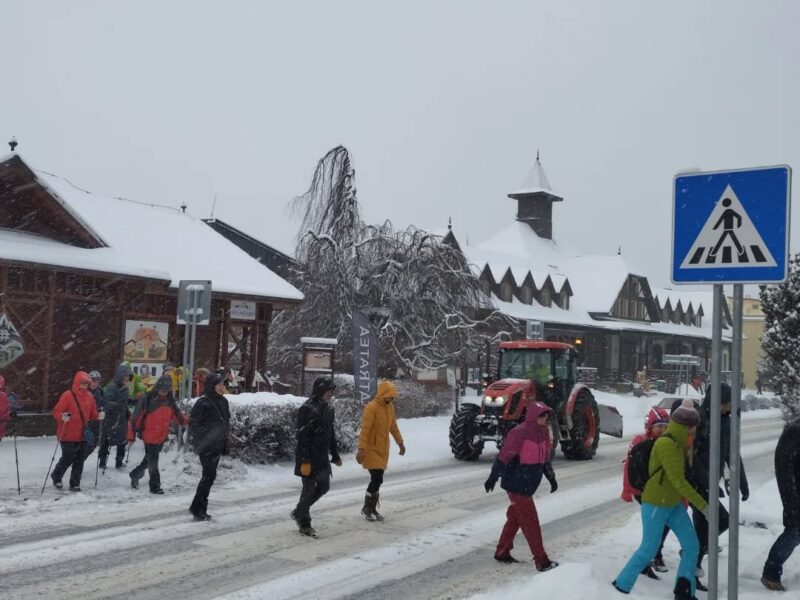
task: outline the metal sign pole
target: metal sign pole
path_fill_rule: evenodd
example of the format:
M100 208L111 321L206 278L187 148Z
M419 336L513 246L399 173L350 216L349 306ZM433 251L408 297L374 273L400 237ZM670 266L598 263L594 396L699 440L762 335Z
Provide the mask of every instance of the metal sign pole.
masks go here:
M708 521L708 600L718 600L718 557L720 454L720 399L721 363L722 353L721 349L723 286L715 283L713 299L712 352L712 360L710 421L709 492Z
M733 287L733 331L732 354L732 391L730 421L730 456L729 461L730 471L729 511L730 515L728 575L728 600L738 600L739 525L740 458L740 429L741 367L742 359L741 355L743 318L743 286L739 283Z
M194 289L197 286L190 286L191 304L191 316L187 320L188 323L191 318L190 327L189 363L189 369L190 373L194 373L195 346L196 344L196 336L198 317L198 299L199 294L198 290Z

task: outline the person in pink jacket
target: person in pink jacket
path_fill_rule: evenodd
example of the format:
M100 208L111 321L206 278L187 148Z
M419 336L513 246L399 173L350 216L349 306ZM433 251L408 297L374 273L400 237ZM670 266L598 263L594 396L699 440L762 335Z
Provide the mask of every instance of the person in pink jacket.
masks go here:
M652 407L645 418L645 432L634 437L628 449L623 466L623 489L621 495L622 501L631 502L635 501L640 504L642 491L637 489L629 482L627 465L632 449L643 441L659 438L665 431L669 423L669 414L666 409L659 407ZM652 579L659 579L655 572L667 572L662 553L664 542L670 530L668 526L665 526L661 543L653 563L645 568L641 573Z

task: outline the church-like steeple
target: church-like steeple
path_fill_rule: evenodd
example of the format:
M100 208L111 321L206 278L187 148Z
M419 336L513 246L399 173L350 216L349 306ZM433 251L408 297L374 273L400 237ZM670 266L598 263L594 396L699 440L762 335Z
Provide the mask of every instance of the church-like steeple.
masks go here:
M564 201L562 197L554 193L541 164L539 152L537 150L536 162L526 178L521 188L509 194L507 196L518 201L517 220L527 223L534 231L538 235L543 238L552 239L552 202Z

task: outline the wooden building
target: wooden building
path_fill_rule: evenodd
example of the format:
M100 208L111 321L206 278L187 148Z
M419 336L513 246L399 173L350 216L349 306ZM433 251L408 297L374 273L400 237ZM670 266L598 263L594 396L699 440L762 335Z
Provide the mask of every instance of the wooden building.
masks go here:
M213 292L211 324L198 328L195 366L212 369L219 366L236 367L251 383L256 370L265 369L269 325L274 311L292 306L303 300L301 292L203 223L180 209L95 195L58 176L34 169L18 154L0 158L0 371L27 411L48 412L78 370L99 370L107 383L120 361L128 360L143 378L156 378L166 362L181 364L184 327L176 325L177 288L180 280L211 280Z

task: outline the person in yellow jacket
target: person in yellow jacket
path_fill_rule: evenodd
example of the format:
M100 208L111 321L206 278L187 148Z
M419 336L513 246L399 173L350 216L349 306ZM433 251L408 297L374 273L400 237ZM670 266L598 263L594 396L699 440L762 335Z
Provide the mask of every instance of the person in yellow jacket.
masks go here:
M399 453L402 457L405 453L404 442L396 421L396 413L394 403L398 395L397 387L389 381L381 381L378 385L375 397L364 408L356 458L357 462L370 473L370 482L367 488L364 505L361 512L368 521L383 521L383 516L378 513L379 492L388 463L390 446L389 437L390 432L399 447Z

